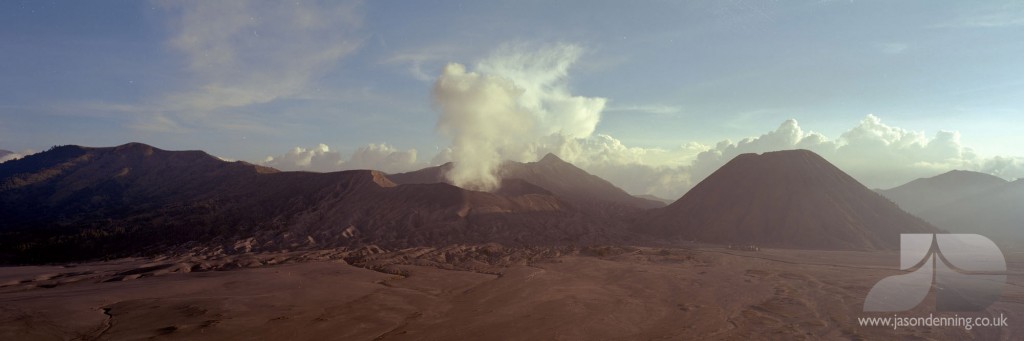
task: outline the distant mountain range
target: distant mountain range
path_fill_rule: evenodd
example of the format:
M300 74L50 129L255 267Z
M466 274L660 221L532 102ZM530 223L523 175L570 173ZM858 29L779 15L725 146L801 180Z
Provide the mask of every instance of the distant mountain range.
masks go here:
M674 201L672 200L663 198L653 195L645 194L641 194L643 195L636 195L636 197L653 201L660 202L665 206L672 203Z
M638 225L641 230L665 237L719 243L734 243L819 249L898 249L899 233L935 233L938 229L901 210L897 206L866 187L815 153L805 150L790 150L760 154L742 154L733 159L708 177L675 202L664 208L652 210Z
M638 244L689 239L719 243L754 243L766 246L829 249L866 249L897 248L899 232L931 232L934 228L900 209L811 152L801 151L740 155L669 207L660 201L631 196L612 184L550 154L535 163L508 162L501 166L502 186L493 193L466 190L449 184L444 176L451 164L396 175L367 170L325 173L287 172L243 162L227 162L200 151L167 151L137 143L105 148L61 146L0 165L0 263L33 263L117 257L168 252L233 252L306 249L376 245L386 248L496 242L512 246L549 245Z
M952 232L977 233L996 239L1024 240L1024 179L1011 182L995 176L976 172L955 170L929 178L916 179L906 184L879 192L907 211L919 216L937 226Z

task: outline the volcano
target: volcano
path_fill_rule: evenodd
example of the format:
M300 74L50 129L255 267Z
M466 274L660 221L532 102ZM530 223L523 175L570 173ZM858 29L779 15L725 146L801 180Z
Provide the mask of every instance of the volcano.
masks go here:
M938 227L952 232L981 234L1001 242L1018 243L1024 239L1024 227L1021 223L1024 219L1024 212L1020 208L1024 200L1024 181L1019 180L1011 182L989 174L959 170L955 170L932 177L917 179L898 187L878 191L892 200L902 208L922 218Z
M903 209L915 215L940 207L952 204L963 199L987 193L1006 186L1010 182L992 175L978 172L958 170L954 170L933 177L917 179L900 186L886 190L878 190L879 193L895 202Z
M806 150L789 150L759 154L743 154L734 158L669 206L651 211L637 226L639 230L665 237L724 244L738 243L791 248L837 250L898 249L901 233L934 233L939 231L926 222L899 209L895 204L864 186L817 154Z
M525 163L510 161L504 162L497 173L503 180L502 187L511 179L518 179L540 187L559 197L575 204L580 207L607 210L610 204L619 208L648 209L666 206L661 201L633 196L609 182L559 158L555 154L548 153L538 161ZM405 173L387 175L391 179L399 184L449 183L445 175L454 165L450 162L443 165Z

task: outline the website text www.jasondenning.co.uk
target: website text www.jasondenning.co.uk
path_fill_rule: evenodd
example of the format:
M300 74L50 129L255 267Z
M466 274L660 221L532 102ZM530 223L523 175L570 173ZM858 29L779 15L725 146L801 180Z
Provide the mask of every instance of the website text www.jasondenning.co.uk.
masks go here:
M894 330L901 327L961 327L966 330L970 330L974 327L1004 327L1008 326L1007 318L1001 313L998 317L994 316L988 317L963 317L958 315L950 316L934 316L934 314L929 314L929 316L900 316L896 315L884 317L858 317L859 326L874 327L892 327Z

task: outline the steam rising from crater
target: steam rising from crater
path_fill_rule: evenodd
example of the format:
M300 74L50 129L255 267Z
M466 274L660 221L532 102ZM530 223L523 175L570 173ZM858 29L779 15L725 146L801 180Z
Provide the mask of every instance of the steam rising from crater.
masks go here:
M464 188L487 191L496 189L501 182L496 172L502 160L519 160L535 157L532 146L538 140L554 134L572 138L585 138L593 133L606 102L605 98L573 96L567 86L568 69L581 56L581 48L575 45L560 44L551 46L515 45L504 45L470 71L463 64L451 63L445 66L433 89L434 100L440 112L437 128L440 133L452 140L452 156L455 166L447 175L454 184Z

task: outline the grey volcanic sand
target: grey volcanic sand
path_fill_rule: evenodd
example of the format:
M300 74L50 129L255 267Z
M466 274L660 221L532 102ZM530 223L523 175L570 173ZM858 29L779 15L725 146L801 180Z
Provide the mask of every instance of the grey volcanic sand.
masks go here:
M575 254L530 263L490 268L484 273L411 265L390 265L387 270L404 276L372 271L339 261L313 257L304 262L221 271L189 272L192 265L169 259L131 259L66 267L0 267L0 340L63 339L285 339L406 340L435 339L733 339L910 338L929 339L1024 339L1024 279L1021 253L1007 253L1011 274L1001 300L984 311L959 316L1008 316L1010 328L976 327L969 332L957 327L897 329L858 326L856 317L893 315L863 313L861 307L870 287L883 277L897 274L898 253L880 253L773 250L754 252L714 249L645 249L604 257ZM935 305L928 303L899 316L928 316Z

